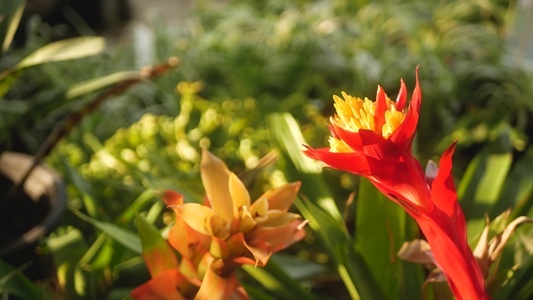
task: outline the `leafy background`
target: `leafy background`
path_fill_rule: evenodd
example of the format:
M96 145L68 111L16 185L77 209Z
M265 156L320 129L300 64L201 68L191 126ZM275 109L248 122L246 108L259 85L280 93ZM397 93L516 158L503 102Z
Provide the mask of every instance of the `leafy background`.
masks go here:
M181 60L178 67L158 79L141 83L107 99L56 146L46 162L59 171L67 184L68 208L58 228L38 245L44 260L52 261L56 271L36 284L2 261L1 292L28 299L43 291L46 297L101 299L119 299L150 277L142 259L134 217L138 214L157 226L164 235L172 221L172 214L152 191L169 188L184 194L187 201L201 201L203 190L199 175L200 147L205 147L224 160L235 173L252 172L254 180L247 182L253 196L288 181L302 180L302 195L295 208L311 221L306 239L285 252L275 256L265 269L245 268L239 278L253 299L305 298L314 299L356 298L371 299L442 299L446 284L431 284L421 289L428 270L395 257L403 242L420 237L416 225L402 210L375 190L368 182L352 175L324 168L301 156L302 143L318 147L327 146L328 118L333 112L331 96L345 90L349 94L373 98L378 84L394 99L402 77L410 91L414 88L415 67L420 66L419 73L422 95L422 108L414 150L421 163L437 159L451 142L459 140L453 162L459 200L468 220L468 237L474 246L485 223L485 212L492 220L511 206L511 215L503 224L523 214L533 218L532 202L533 178L533 121L532 50L530 33L532 12L526 1L481 0L280 1L197 1L192 14L178 25L169 25L156 16L129 40L108 41L105 52L76 60L48 62L19 70L0 81L0 88L7 90L0 103L0 149L35 153L58 122L92 101L106 87L128 78L124 73L177 56ZM491 269L501 288L493 291L493 299L526 299L533 294L533 228L525 224L517 229L498 264ZM26 44L7 49L0 61L0 71L8 70L36 50L59 38L59 25L50 25L35 17L26 19ZM279 160L274 165L257 166L260 159L275 149ZM101 84L75 93L83 86L98 79ZM136 41L140 36L149 37L142 47Z

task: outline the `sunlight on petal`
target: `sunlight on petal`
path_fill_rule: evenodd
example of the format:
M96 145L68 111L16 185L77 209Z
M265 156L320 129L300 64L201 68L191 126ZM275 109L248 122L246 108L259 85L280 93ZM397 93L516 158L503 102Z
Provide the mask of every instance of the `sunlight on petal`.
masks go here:
M293 182L295 183L290 183L274 189L272 189L263 194L260 198L267 198L269 205L269 209L286 210L292 205L301 185L301 182Z
M230 172L224 162L205 149L202 149L201 172L201 176L210 204L214 211L220 215L225 222L231 222L233 218L233 205L228 184L230 176Z

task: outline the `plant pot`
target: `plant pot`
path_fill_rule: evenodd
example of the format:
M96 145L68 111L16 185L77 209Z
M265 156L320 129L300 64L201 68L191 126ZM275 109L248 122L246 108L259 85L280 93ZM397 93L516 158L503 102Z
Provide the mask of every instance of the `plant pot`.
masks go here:
M11 187L12 182L18 183L32 164L33 157L22 153L4 152L0 157L0 184L2 193L0 203L0 258L10 262L15 265L31 260L31 257L27 258L22 257L29 254L35 254L35 247L39 239L49 233L57 223L66 207L66 194L64 184L56 172L43 166L37 166L32 172L23 187L22 192L12 197L4 196Z

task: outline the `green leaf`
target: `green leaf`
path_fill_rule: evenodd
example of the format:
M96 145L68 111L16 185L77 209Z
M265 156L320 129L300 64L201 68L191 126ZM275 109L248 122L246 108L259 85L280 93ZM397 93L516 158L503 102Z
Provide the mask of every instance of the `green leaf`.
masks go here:
M48 246L54 258L55 264L57 268L57 276L59 284L63 287L67 299L77 299L85 297L90 297L92 290L85 287L92 285L91 278L85 273L81 269L79 262L87 250L87 246L80 231L73 228L68 228L65 230L58 230L55 234L50 236L47 241Z
M100 216L98 210L99 204L95 195L92 187L89 182L84 179L77 169L72 167L64 157L62 157L63 164L66 168L68 174L74 185L80 194L86 210L90 216L94 218Z
M524 262L524 267L520 268L516 270L509 270L507 273L507 280L504 284L496 293L492 299L530 299L533 295L533 257L530 257L528 261Z
M338 222L343 222L342 217L332 197L326 184L321 176L322 170L321 164L316 161L309 158L302 153L303 145L307 144L304 139L296 120L289 113L274 113L267 116L267 120L269 128L269 133L277 143L282 152L288 155L298 174L295 176L294 180L302 179L303 184L301 189L308 195L313 195L312 200L325 210Z
M130 222L141 209L145 206L151 201L155 199L159 200L153 190L149 189L144 191L141 195L139 195L135 201L130 205L117 217L116 222L118 224L125 224Z
M336 269L353 299L383 299L384 296L372 274L362 257L352 245L353 243L346 230L344 224L340 224L333 219L333 217L310 201L297 199L295 204L305 219L310 221L309 225L318 235L323 244L330 254Z
M89 36L87 37L79 37L62 40L48 44L30 54L15 66L16 69L20 69L45 63L75 59L95 55L101 52L105 49L105 38L93 36Z
M491 217L497 215L509 207L513 207L511 214L511 220L523 215L527 215L528 211L533 205L533 153L533 147L529 147L525 154L515 163L505 183L501 194L498 200L491 209L490 214Z
M274 300L277 298L274 298L269 294L255 287L244 282L241 283L242 287L243 286L250 297L250 299L259 300Z
M51 43L35 51L16 65L0 73L0 97L2 97L19 77L21 69L49 62L61 61L80 58L97 54L101 52L105 49L105 39L101 37L78 37ZM74 91L74 96L79 95L95 86L85 86Z
M409 218L406 212L398 205L385 196L366 178L361 178L359 187L356 214L356 225L355 230L356 246L370 269L375 278L379 278L378 283L388 299L398 298L402 287L402 297L412 299L420 298L420 288L424 282L420 272L418 277L406 278L402 271L402 261L396 255L408 235L414 237L414 233L406 234L406 230L411 229L405 225ZM402 285L406 280L419 286L415 289L406 290Z
M166 241L162 238L161 234L154 225L150 223L145 219L138 214L136 217L136 223L138 231L142 246L143 253L152 251L158 249L165 248L161 250L167 250L166 249Z
M141 241L143 254L148 268L153 278L154 277L168 269L178 268L176 257L167 243L163 238L161 234L154 225L150 223L145 219L138 215L136 215L136 222Z
M259 282L262 286L266 288L280 299L315 299L312 295L304 290L297 281L296 281L285 272L283 270L275 261L270 260L264 268L258 268L251 265L244 265L242 269Z
M285 172L290 180L302 180L300 192L308 196L310 200L297 200L295 204L306 220L312 221L308 224L318 235L331 256L336 269L353 299L383 299L383 294L362 258L353 247L353 243L344 223L343 219L332 197L328 187L321 175L321 167L319 163L306 157L301 151L302 145L306 144L298 125L292 116L286 113L275 113L267 116L269 132L285 158L290 157Z
M1 260L0 261L0 294L2 295L11 294L22 299L32 300L33 299L40 299L40 290L36 285L32 283L30 279L25 276L21 271L28 265L23 265L22 267L16 268Z
M137 254L142 254L142 249L141 242L138 236L131 232L118 226L111 223L106 222L98 221L87 216L77 211L73 211L75 215L76 215L83 220L92 224L96 227L121 244L132 251Z
M274 261L278 267L283 269L286 274L293 278L297 280L303 280L311 278L315 276L325 275L328 270L325 266L314 261L306 260L297 257L293 255L286 254L280 253L275 253L268 262Z
M511 165L513 157L510 152L510 145L505 141L508 137L505 132L500 139L488 145L477 154L468 166L457 190L458 198L468 223L468 236L471 238L481 232L485 224L485 214L491 210L491 206L495 204L499 198L505 180Z
M110 86L117 83L129 80L137 80L141 78L139 72L131 71L127 71L125 72L119 72L107 75L102 77L89 80L75 85L70 88L66 91L65 98L68 100L70 100L81 96Z
M9 1L2 1L0 4L0 57L6 52L10 45L17 29L26 4L26 0L11 0Z

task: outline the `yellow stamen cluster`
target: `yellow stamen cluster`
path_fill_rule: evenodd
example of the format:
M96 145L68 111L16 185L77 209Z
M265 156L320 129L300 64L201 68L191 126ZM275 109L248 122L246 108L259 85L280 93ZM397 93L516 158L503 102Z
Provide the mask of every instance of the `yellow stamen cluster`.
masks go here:
M353 132L357 132L361 129L371 130L378 133L374 122L374 118L376 107L376 103L366 98L365 100L347 95L344 91L342 93L344 100L337 96L333 96L335 102L334 106L337 112L332 121L336 125ZM401 124L405 117L403 113L396 110L396 104L387 98L387 111L385 111L385 123L382 128L382 136L387 139ZM332 152L352 152L351 148L343 141L333 137L329 137L330 147Z

